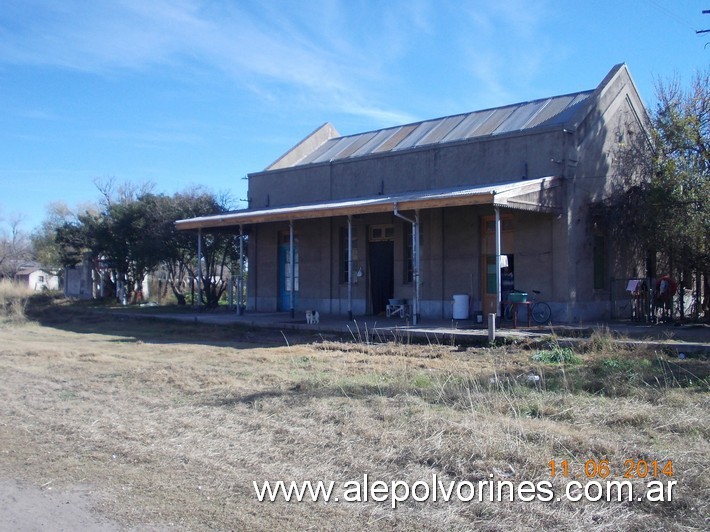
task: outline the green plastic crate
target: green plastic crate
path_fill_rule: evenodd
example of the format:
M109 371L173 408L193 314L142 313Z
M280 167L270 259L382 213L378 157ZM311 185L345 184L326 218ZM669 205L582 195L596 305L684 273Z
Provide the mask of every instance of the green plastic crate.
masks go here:
M508 299L509 301L514 302L526 302L528 297L528 294L524 292L514 292L509 294Z

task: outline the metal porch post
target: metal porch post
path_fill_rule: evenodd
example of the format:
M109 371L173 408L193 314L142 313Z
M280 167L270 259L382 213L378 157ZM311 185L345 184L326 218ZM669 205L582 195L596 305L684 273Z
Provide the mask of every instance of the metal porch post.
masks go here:
M197 309L201 309L202 297L202 279L203 275L202 270L202 237L201 228L198 228L198 246L197 261L198 293L197 302L195 306Z
M295 303L294 299L295 285L295 260L294 237L294 233L293 220L289 220L289 247L290 269L290 277L291 281L290 286L290 315L292 319L295 318Z
M496 275L496 315L500 317L501 315L501 273L500 269L501 257L501 230L500 209L496 205L495 210L495 235L496 257L495 261Z
M352 215L348 215L348 230L347 234L348 242L348 289L348 320L351 321L353 320L353 315L352 298L353 286L352 257Z
M244 298L244 266L245 262L244 257L244 235L243 226L244 225L240 224L240 239L239 243L240 261L240 270L238 288L237 302L238 308L238 313L242 313L245 306L246 306L246 302Z
M408 218L400 213L398 207L397 203L394 203L394 215L412 224L412 248L413 288L412 316L413 324L416 325L419 323L419 284L419 258L418 260L419 250L418 248L419 242L418 234L419 230L419 211L415 209L415 217L413 220Z
M419 233L420 228L419 215L419 210L415 210L415 216L412 233L413 237L413 274L414 288L413 323L416 326L420 320L420 287L421 283L420 268L420 250L419 246L420 242Z
M228 288L228 308L231 312L235 307L234 302L234 279L230 276Z

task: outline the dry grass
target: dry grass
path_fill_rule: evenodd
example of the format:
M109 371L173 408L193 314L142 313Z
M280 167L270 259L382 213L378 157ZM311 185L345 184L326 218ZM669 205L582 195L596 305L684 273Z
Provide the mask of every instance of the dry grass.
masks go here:
M510 347L464 350L441 345L361 344L227 328L195 328L190 325L131 320L113 322L72 309L42 316L43 323L0 324L0 462L5 476L56 486L90 483L101 496L100 510L129 527L160 525L188 529L484 529L596 529L600 530L705 529L708 525L708 360L671 361L662 354L589 348L581 354L581 364L562 366L532 360L532 352ZM371 479L417 481L436 473L443 481L502 479L516 482L550 480L548 461L567 460L578 480L586 459L608 459L618 473L627 459L674 460L677 491L673 503L486 503L404 503L394 512L387 503L257 503L251 481L278 480L357 480L367 473ZM528 386L530 374L541 376L539 385Z
M25 320L25 311L26 305L33 292L28 286L5 279L0 280L0 323L5 322L16 322Z

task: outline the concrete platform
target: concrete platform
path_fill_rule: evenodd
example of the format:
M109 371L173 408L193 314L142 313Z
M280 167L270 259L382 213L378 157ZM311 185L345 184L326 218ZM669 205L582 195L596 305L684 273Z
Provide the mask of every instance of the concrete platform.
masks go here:
M469 320L437 320L425 319L415 326L405 319L379 316L359 316L350 321L344 316L321 314L319 324L306 324L305 313L298 312L293 319L289 312L265 313L246 313L242 315L222 309L198 312L191 309L178 312L161 312L159 307L148 309L132 309L125 311L127 315L213 324L237 324L249 327L288 330L308 331L338 334L345 340L380 342L415 338L420 340L441 343L458 343L476 345L488 345L488 328ZM571 345L590 337L595 331L603 331L615 337L620 344L635 345L645 345L656 349L688 354L693 353L704 353L710 355L710 324L639 324L627 321L573 325L556 325L512 328L512 322L501 321L496 331L496 338L503 341L545 342L554 339L562 344Z

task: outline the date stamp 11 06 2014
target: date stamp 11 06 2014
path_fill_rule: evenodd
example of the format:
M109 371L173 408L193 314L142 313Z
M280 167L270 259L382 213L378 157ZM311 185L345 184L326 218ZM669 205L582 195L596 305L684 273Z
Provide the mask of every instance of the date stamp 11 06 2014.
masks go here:
M591 459L586 461L580 471L576 471L573 465L567 460L560 461L550 460L548 464L551 476L574 477L583 475L587 478L594 478L621 477L627 479L637 478L642 479L646 478L673 477L673 460L662 461L654 460L650 461L629 459L625 460L622 467L617 469L610 464L609 460L601 459L602 460Z

